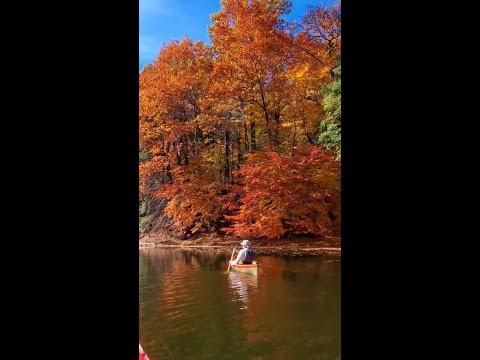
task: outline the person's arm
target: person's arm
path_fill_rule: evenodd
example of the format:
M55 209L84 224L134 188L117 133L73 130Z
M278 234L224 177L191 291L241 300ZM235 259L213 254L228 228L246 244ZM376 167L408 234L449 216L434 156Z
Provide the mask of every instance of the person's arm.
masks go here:
M242 261L244 261L246 257L246 251L247 250L243 249L241 250L240 250L236 259L231 262L232 265L235 265Z

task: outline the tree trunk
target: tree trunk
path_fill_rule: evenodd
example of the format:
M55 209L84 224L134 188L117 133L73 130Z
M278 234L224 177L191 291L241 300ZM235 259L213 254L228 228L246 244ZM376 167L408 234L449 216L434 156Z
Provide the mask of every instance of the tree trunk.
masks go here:
M173 142L173 150L174 150L177 162L177 165L181 165L182 162L180 150L179 150L177 145L176 142Z
M198 157L198 146L197 142L198 144L197 127L195 123L194 138L194 145L195 157Z
M171 185L173 182L173 178L171 173L170 164L167 164L166 167L166 174L168 178L168 181Z
M305 133L306 137L307 135L307 140L310 144L314 144L314 142L312 138L311 139L311 134L312 133L308 132L307 123L306 119L305 114L302 114L302 122Z
M280 113L276 112L274 115L274 130L273 143L276 147L277 146L280 144L279 132L280 122Z
M244 137L245 153L249 153L249 148L248 133L246 119L244 121Z
M256 150L256 143L255 124L255 120L252 119L250 122L250 134L251 142L250 153L254 153Z
M231 165L230 162L230 132L226 127L225 132L225 165L224 174L225 184L230 184Z
M237 169L240 169L240 166L243 160L243 155L241 147L241 138L240 131L237 127L236 132L237 151Z
M297 130L295 121L295 117L293 117L293 126L292 133L293 131L292 142L292 155L295 155L297 146Z
M272 136L270 127L269 116L267 109L266 102L263 92L262 90L261 92L262 104L262 108L264 115L266 123L266 126L268 138L270 143L272 143Z
M181 138L182 139L181 146L182 144L181 149L183 161L183 164L188 166L189 165L188 156L188 139L186 134L183 134Z

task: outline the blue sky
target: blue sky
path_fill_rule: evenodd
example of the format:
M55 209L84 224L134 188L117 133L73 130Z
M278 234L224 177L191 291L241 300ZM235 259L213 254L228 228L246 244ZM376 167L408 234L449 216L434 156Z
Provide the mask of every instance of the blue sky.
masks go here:
M162 45L168 43L172 40L179 40L185 35L194 40L201 40L207 43L211 43L208 36L208 26L211 25L210 19L210 15L219 11L221 7L220 0L139 0L140 29L139 30L139 70L143 69L144 65L152 62L157 55ZM321 3L329 6L337 1L327 0L292 0L292 11L287 18L292 19L300 19L305 13L308 5L317 5Z

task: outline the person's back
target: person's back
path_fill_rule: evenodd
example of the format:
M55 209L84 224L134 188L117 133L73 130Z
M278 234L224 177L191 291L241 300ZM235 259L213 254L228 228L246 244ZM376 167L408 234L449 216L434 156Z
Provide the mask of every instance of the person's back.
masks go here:
M244 240L240 243L243 247L243 249L239 251L239 253L236 259L232 261L231 262L232 265L243 264L252 264L256 256L255 252L251 249L251 245L249 240Z
M246 250L245 256L245 260L243 260L243 264L252 264L256 256L254 251L252 249L248 248Z

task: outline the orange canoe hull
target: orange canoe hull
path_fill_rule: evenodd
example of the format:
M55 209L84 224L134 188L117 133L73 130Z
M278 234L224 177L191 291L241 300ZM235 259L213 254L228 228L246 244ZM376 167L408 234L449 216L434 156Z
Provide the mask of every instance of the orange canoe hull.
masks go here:
M148 356L144 351L140 344L139 345L139 360L150 360Z
M259 264L257 263L258 264L239 265L232 265L232 269L239 272L252 274L257 276Z

